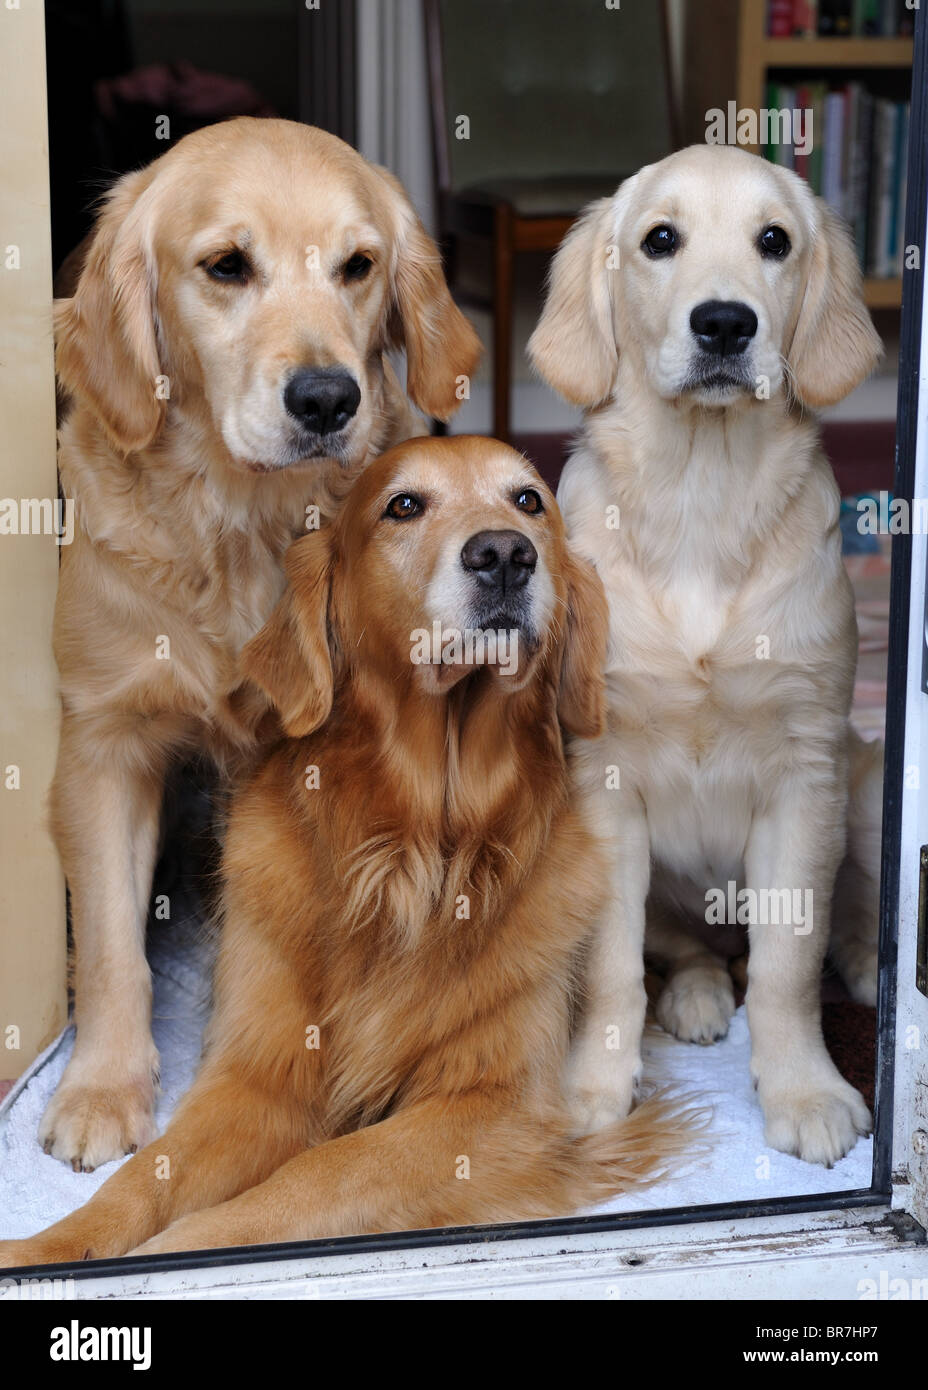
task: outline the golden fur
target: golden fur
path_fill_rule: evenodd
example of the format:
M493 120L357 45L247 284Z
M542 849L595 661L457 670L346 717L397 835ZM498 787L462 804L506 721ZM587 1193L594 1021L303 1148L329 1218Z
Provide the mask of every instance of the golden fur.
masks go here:
M243 650L243 668L279 707L288 734L233 803L224 854L224 925L207 1051L199 1076L164 1136L126 1163L84 1207L36 1238L0 1244L0 1265L213 1247L561 1214L657 1175L669 1158L691 1146L692 1132L680 1108L658 1100L594 1139L571 1139L561 1088L574 964L607 887L601 850L571 803L561 726L591 737L602 729L606 614L603 590L590 567L570 557L554 499L523 457L493 440L414 440L391 451L363 473L333 525L296 542L286 558L289 587L267 625ZM439 621L445 629L465 627L479 585L462 571L461 547L477 531L529 534L538 554L520 623L526 649L511 676L490 665L428 668L410 660L411 633ZM427 499L423 515L398 523L385 510L396 493ZM514 500L525 488L536 491L545 509L527 516Z
M752 924L748 1010L758 1091L770 1145L828 1165L843 1155L871 1123L865 1104L834 1068L822 1040L818 989L836 873L845 851L850 760L853 786L850 854L873 855L866 818L879 819L880 758L854 738L847 724L857 655L853 599L841 556L838 490L807 407L836 402L862 380L875 364L881 347L862 300L857 256L845 228L797 176L736 148L699 145L646 168L584 214L556 256L547 302L530 346L537 368L557 390L588 410L583 436L563 475L558 495L571 539L596 565L610 601L607 735L576 749L578 784L609 845L613 885L591 954L589 1006L571 1059L569 1082L577 1123L590 1131L628 1111L637 1082L645 998L642 978L646 909L648 950L670 968L656 1011L663 1026L687 1041L707 1042L726 1033L735 1002L724 960L706 945L706 891L733 882L753 890L811 891L815 917L802 927ZM756 313L756 332L742 356L722 360L744 368L744 380L723 389L699 386L700 354L690 313L705 300L744 304ZM835 920L833 952L857 998L875 998L878 866L856 879L867 895L848 900ZM760 236L771 224L787 232L792 246L784 258L761 255ZM674 228L679 242L672 256L650 256L644 241L661 225ZM607 1049L607 1029L621 1021L624 1047Z
M242 118L195 132L149 167L120 180L106 200L73 297L56 303L57 372L74 405L60 436L62 492L76 501L76 535L63 552L54 637L64 707L60 751L52 795L53 827L70 888L75 948L76 1050L39 1130L46 1149L79 1169L112 1159L150 1139L156 1055L149 1030L150 982L144 955L144 934L164 779L173 758L203 752L228 768L251 756L269 722L266 701L238 672L238 651L266 620L282 589L284 549L312 523L311 505L327 516L367 460L423 428L386 360L388 348L406 348L409 396L423 411L446 418L457 407L459 377L471 373L480 350L476 335L450 299L436 251L397 181L329 134L296 123ZM339 436L321 436L305 458L282 399L289 372L338 365L353 375L362 391L357 413ZM253 273L247 283L218 283L206 268L235 247L245 249ZM359 251L373 263L364 279L350 280L342 268Z

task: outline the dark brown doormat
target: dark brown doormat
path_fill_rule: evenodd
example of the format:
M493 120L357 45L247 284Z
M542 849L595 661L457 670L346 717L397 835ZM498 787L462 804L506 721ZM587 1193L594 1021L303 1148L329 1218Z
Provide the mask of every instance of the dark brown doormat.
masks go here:
M848 1000L837 1002L826 1002L822 1005L824 1038L831 1056L843 1076L860 1091L872 1111L874 1104L876 1044L876 1012L874 1008Z

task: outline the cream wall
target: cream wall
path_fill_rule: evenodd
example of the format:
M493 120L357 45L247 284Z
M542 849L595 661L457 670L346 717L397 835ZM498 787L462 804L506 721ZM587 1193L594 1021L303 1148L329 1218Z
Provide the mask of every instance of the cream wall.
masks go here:
M0 669L0 1080L15 1078L58 1033L66 1020L66 938L63 884L54 848L46 828L46 798L55 760L58 732L57 682L51 650L51 621L57 580L58 548L53 535L0 535L0 629L4 653ZM51 312L51 272L43 5L40 0L0 0L0 499L56 498L55 414Z

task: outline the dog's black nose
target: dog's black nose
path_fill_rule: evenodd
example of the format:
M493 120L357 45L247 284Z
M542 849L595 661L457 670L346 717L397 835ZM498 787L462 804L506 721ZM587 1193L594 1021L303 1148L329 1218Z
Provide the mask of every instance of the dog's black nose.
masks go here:
M354 377L339 367L298 369L291 377L284 390L284 403L288 412L309 430L320 435L327 435L341 430L356 413L361 399L361 391Z
M514 530L485 530L473 535L462 548L461 559L463 567L477 576L482 583L505 593L526 585L535 568L538 558L536 549L527 536Z
M704 351L724 357L743 353L758 327L757 315L748 305L741 302L712 300L701 303L693 309L690 318L691 329Z

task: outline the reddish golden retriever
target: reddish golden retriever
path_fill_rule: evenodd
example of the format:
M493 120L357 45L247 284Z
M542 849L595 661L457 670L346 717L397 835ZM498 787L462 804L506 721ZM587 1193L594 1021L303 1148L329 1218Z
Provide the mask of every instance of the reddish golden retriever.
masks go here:
M605 598L593 569L570 556L553 496L521 455L493 440L411 440L368 467L332 525L295 543L286 560L290 585L267 625L243 650L243 668L277 705L288 734L233 803L224 857L224 925L213 1018L202 1071L164 1136L135 1156L82 1208L35 1238L0 1245L0 1265L215 1247L563 1214L653 1176L692 1140L678 1106L654 1100L598 1136L572 1139L561 1091L577 952L608 891L603 855L571 801L562 730L593 737L604 719ZM509 643L505 668L489 642L469 665L453 642L459 633L493 634ZM443 634L428 664L410 657L435 624Z

